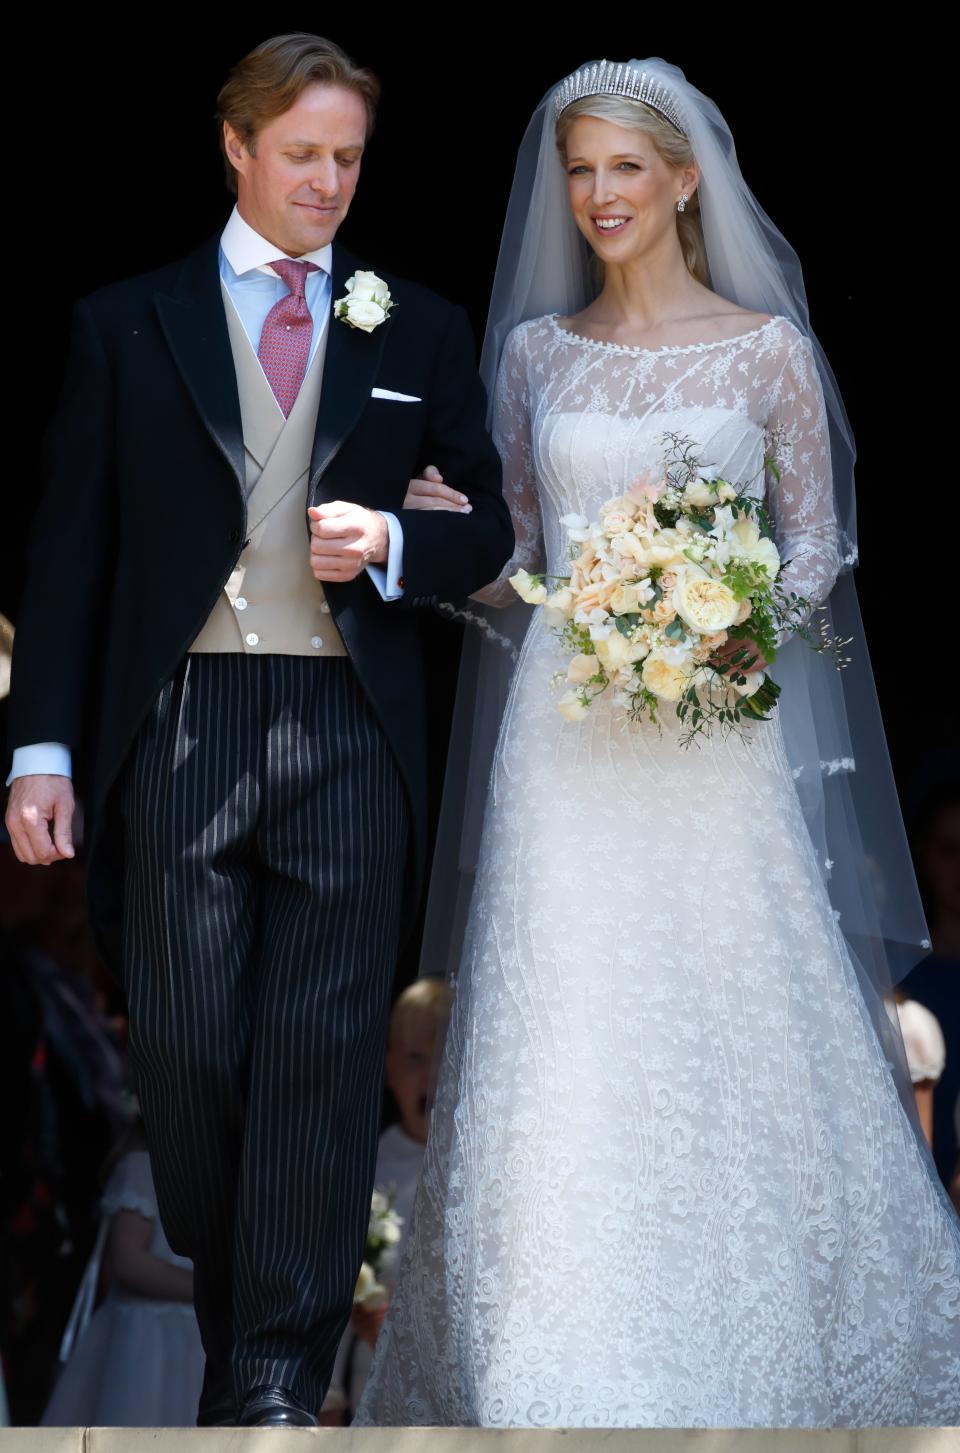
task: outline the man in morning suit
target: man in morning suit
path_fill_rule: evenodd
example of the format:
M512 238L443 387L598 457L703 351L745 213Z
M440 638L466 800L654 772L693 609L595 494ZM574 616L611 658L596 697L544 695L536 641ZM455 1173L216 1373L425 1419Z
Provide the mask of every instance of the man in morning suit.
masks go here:
M34 534L12 665L10 834L20 860L40 864L71 856L72 766L83 776L88 817L91 919L129 997L131 1056L148 1132L163 1225L173 1248L194 1260L197 1311L208 1360L199 1423L311 1424L322 1401L362 1257L374 1169L385 1028L398 943L415 910L424 867L426 792L424 681L415 608L467 595L495 577L513 548L466 315L424 288L381 273L393 306L373 306L361 278L347 318L335 307L357 271L371 271L334 239L352 198L380 87L331 42L300 33L266 41L233 69L219 97L225 162L238 202L222 234L181 262L100 290L77 304L65 386L46 444L47 483ZM408 482L430 459L470 502L471 512L403 510Z

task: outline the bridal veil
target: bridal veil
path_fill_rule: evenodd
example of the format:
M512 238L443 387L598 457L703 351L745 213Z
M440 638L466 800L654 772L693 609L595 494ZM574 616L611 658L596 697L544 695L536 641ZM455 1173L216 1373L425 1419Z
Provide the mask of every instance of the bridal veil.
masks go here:
M716 105L686 80L681 70L656 57L626 64L662 81L675 96L700 169L699 200L711 285L717 293L746 308L787 317L808 337L814 350L828 413L835 509L839 530L842 569L825 608L812 619L828 638L848 640L846 668L794 637L783 647L771 672L783 688L779 711L793 777L828 892L878 1032L895 1067L902 1069L902 1048L881 1001L930 946L904 830L852 575L857 558L853 436L835 378L810 325L807 299L798 256L756 199L742 176L730 130ZM497 610L470 603L458 614L468 617L420 971L455 977L477 861L492 761L517 650L532 614L521 604ZM589 248L572 219L566 196L566 178L554 141L554 86L537 106L521 143L504 226L480 367L490 400L506 336L517 323L549 313L575 314L596 295Z

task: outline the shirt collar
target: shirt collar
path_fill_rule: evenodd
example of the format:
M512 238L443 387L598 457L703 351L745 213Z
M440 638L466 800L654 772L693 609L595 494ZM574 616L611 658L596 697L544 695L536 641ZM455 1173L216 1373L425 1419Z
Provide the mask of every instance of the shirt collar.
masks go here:
M239 276L257 269L271 276L278 276L269 265L276 258L289 256L253 229L240 215L235 205L220 239L221 249L234 272ZM313 263L328 274L332 274L332 243L305 254L295 260Z

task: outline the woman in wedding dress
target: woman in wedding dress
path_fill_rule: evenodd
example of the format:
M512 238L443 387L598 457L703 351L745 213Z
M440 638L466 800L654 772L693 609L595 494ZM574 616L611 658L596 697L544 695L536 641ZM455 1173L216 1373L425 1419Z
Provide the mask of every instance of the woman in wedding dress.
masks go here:
M810 752L832 780L852 758L822 758L833 666L799 640L784 648L783 702L771 719L685 749L669 706L656 724L628 722L608 690L577 725L556 712L550 684L565 658L539 611L523 637L496 746L473 896L410 1241L357 1422L382 1425L585 1426L851 1426L960 1422L960 1229L899 1098L864 970L835 899L862 864L829 884L815 808L827 789L808 788ZM506 603L515 569L566 573L565 514L596 518L601 505L662 464L666 431L691 439L702 463L766 496L789 589L822 603L851 559L840 475L853 461L833 380L805 328L802 286L790 252L743 184L720 114L672 66L642 61L582 67L545 98L528 133L510 209L521 208L521 236L506 230L484 359L500 354L492 416L518 539L514 559L483 599ZM581 236L605 268L598 293L579 249ZM772 438L779 444L779 470L763 467Z

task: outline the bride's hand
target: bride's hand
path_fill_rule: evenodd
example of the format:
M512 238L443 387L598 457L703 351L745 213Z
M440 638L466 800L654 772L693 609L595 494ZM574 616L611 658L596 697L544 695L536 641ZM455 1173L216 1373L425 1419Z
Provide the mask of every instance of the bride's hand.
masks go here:
M443 483L442 475L435 466L430 465L425 468L421 477L410 480L403 504L403 509L434 510L443 510L470 514L472 508L466 496Z
M766 671L770 665L762 656L757 645L753 640L743 637L730 637L724 644L717 649L716 656L722 660L727 660L740 651L747 651L747 656L736 664L736 671L744 675Z

